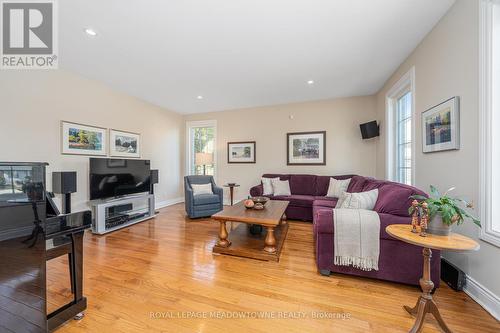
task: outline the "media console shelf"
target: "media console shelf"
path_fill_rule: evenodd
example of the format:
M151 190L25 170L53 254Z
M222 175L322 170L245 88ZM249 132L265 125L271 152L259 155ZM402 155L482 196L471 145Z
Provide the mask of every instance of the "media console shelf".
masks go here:
M155 209L154 194L145 194L139 195L127 196L122 198L107 200L101 200L91 201L90 204L92 208L94 219L92 226L92 232L96 234L104 234L132 225L146 220L155 217Z

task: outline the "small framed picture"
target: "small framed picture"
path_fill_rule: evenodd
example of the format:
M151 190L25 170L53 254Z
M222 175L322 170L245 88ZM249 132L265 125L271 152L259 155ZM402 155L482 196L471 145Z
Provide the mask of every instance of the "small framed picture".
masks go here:
M75 123L65 121L61 121L61 150L62 154L86 155L97 156L107 156L107 129L99 127Z
M422 113L422 139L423 151L424 153L448 150L455 150L460 148L460 130L459 97L455 96L427 110Z
M307 132L287 133L287 165L326 165L326 131L318 131L314 132Z
M110 156L118 157L140 158L140 134L136 133L129 132L110 129L109 133L110 141Z
M256 163L256 141L248 141L246 142L228 142L228 163Z

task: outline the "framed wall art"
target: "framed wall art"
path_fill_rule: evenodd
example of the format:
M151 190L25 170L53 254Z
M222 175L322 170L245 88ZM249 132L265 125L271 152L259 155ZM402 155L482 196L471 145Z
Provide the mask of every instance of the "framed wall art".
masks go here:
M228 142L228 163L256 163L256 141L247 141L245 142Z
M460 148L460 130L459 97L455 96L427 110L422 113L422 138L423 152L425 153L458 149Z
M110 156L117 157L140 158L140 147L140 143L141 136L137 133L128 132L111 129L109 130L110 142Z
M326 165L326 131L317 131L313 132L307 132L287 133L287 165Z
M62 154L88 155L97 156L107 156L107 129L99 127L75 123L65 121L61 121L61 140Z

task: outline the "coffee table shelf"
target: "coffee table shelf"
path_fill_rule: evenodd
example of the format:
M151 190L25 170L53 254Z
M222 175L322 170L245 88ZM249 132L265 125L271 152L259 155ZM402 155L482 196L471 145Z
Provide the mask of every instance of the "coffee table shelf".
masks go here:
M246 209L242 201L233 206L227 206L220 212L212 216L212 219L220 223L219 240L213 248L213 253L229 255L250 258L261 260L279 261L279 259L288 230L288 224L284 218L289 201L268 201L263 210ZM265 230L260 234L254 235L250 233L250 224L255 224L263 226ZM228 233L226 227L226 222L239 222L238 226L233 230Z

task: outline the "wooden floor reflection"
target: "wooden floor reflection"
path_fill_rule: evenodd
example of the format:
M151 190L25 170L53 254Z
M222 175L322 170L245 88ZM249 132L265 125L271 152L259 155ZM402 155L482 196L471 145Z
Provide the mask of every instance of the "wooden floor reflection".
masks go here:
M290 228L279 263L225 256L213 256L212 248L217 239L218 225L209 219L188 220L185 216L183 204L162 209L158 218L103 236L96 236L89 233L85 236L84 294L88 299L89 307L83 320L70 322L57 330L58 333L69 332L302 332L407 332L414 321L401 307L405 304L413 304L420 294L419 288L392 283L340 275L324 277L317 273L314 256L314 243L311 224L290 221ZM457 293L443 284L435 296L446 322L456 332L500 332L500 324L464 293ZM55 307L70 294L66 258L58 258L49 263L49 305ZM439 332L436 322L429 317L422 332ZM236 312L246 318L228 318ZM268 318L260 319L252 317L260 314Z

